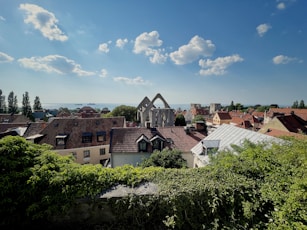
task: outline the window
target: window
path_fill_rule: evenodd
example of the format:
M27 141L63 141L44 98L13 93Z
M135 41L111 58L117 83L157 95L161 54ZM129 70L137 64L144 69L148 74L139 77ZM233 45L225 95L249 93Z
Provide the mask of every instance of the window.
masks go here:
M152 142L153 148L153 150L160 150L161 152L162 148L162 144L161 140L157 139L156 139Z
M67 143L66 142L67 135L63 134L60 134L56 136L56 145L59 146L63 146Z
M100 151L100 155L105 155L106 151L105 152L105 148L101 148Z
M96 133L97 137L97 142L101 142L106 141L106 132L104 131L100 131L102 132L98 132Z
M82 132L82 143L91 143L92 141L92 133L88 132L84 132L83 134Z
M89 158L90 156L90 150L84 150L83 154L84 152L84 158Z
M140 152L147 152L147 142L143 140L138 143L139 151Z

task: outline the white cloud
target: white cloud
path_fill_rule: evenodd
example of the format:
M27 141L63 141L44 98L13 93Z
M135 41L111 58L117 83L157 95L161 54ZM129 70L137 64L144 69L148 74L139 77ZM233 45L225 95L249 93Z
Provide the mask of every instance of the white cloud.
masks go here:
M288 64L290 62L295 62L293 61L302 62L302 61L297 59L297 58L290 57L282 55L278 55L273 58L273 63L277 65L282 64Z
M122 48L128 43L128 39L126 38L124 39L117 39L116 44L117 47Z
M109 46L108 46L111 42L110 41L107 43L101 43L98 48L99 51L101 52L108 53L109 51Z
M82 70L81 66L74 61L67 58L63 56L57 55L50 55L43 57L39 57L23 58L18 60L18 61L23 67L37 71L41 71L49 73L55 73L64 75L65 74L75 74L79 76L88 76L95 75L95 73L93 72L86 71Z
M44 37L48 38L50 40L66 41L69 38L57 27L58 20L53 13L50 12L39 6L32 4L20 4L20 9L26 11L26 13L27 17L25 18L24 22L28 24L33 24L34 28L40 31Z
M159 38L159 34L157 31L153 31L149 33L145 32L138 36L135 41L134 50L135 53L140 53L145 52L152 47L159 47L161 46L163 42Z
M101 69L99 76L99 77L103 78L107 76L108 73L106 69Z
M0 20L2 21L6 21L6 19L2 16L0 16Z
M216 58L215 60L205 59L207 60L202 59L199 61L199 65L201 68L200 72L199 70L200 75L206 76L209 75L222 75L226 73L227 72L226 69L231 65L237 62L242 62L244 59L237 55L238 54L230 56Z
M271 29L271 26L268 24L262 24L258 25L256 29L258 34L260 37L264 36L265 33L268 32L269 29Z
M282 3L278 3L277 8L277 9L282 10L284 10L286 8L285 3L281 2Z
M1 52L0 53L0 63L12 62L14 59L14 58L5 53Z
M156 49L152 47L159 47L162 45L163 41L159 39L159 34L157 31L153 31L149 33L145 32L139 35L135 40L134 48L133 52L137 54L144 53L145 55L150 57L150 61L153 63L157 63L164 64L167 59L167 54L164 53L164 49Z
M116 77L112 79L117 82L122 82L128 85L150 85L150 83L149 82L144 80L142 77L139 76L134 78L120 77Z
M200 57L205 56L203 57L209 56L213 55L212 54L215 50L215 46L212 42L211 40L205 40L202 38L196 35L190 40L188 44L181 46L178 50L173 52L169 55L171 59L175 64L180 65L190 63L196 60Z

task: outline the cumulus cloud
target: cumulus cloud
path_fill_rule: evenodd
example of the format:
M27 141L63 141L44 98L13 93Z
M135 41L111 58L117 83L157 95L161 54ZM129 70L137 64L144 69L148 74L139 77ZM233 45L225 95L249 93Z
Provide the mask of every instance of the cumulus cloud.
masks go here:
M282 64L288 64L290 62L295 62L293 61L301 62L303 62L297 59L297 58L285 56L283 55L278 55L273 58L273 63L277 65Z
M112 79L117 82L121 82L126 84L129 85L150 85L150 83L149 82L144 80L142 77L139 76L134 78L120 77L116 77Z
M1 52L0 53L0 63L4 63L11 62L15 59L14 58L5 53Z
M98 48L99 51L101 52L108 53L109 51L109 44L111 44L111 41L106 42L108 43L101 43Z
M159 34L157 31L153 31L149 33L145 32L139 35L135 40L135 42L133 52L137 54L144 53L145 55L150 57L150 61L153 63L160 63L160 64L164 63L167 59L167 54L164 53L164 49L160 49L156 47L160 47L163 43L163 41L159 39Z
M285 3L281 2L277 4L277 9L282 10L284 10L286 8Z
M264 36L264 34L268 32L269 29L271 29L271 26L268 24L261 24L256 27L257 32L260 37Z
M20 4L20 9L25 11L26 13L26 17L24 21L27 24L31 24L33 25L35 29L39 30L42 34L42 35L50 40L66 41L68 38L59 28L57 24L58 20L53 13L50 12L41 7L34 4Z
M212 55L212 54L215 50L215 46L212 42L211 40L206 40L196 35L190 40L188 44L181 46L178 50L173 52L169 55L171 59L175 64L180 65L190 63L196 60L201 57L207 57Z
M23 58L18 60L18 61L23 67L37 71L41 71L49 73L55 73L64 75L65 74L75 74L79 76L88 76L95 75L95 73L93 72L86 71L82 70L81 66L74 61L67 58L63 56L57 55L50 55L43 57L39 57Z
M128 39L126 38L124 39L117 39L116 44L117 47L122 48L128 43Z
M199 61L199 65L201 68L200 72L199 70L200 75L206 76L209 75L222 75L226 73L227 72L226 69L233 64L237 62L242 62L244 59L237 55L238 54L230 56L216 58L215 60L205 59L207 60L202 59Z
M106 69L101 69L99 76L99 77L103 78L107 76L108 73Z

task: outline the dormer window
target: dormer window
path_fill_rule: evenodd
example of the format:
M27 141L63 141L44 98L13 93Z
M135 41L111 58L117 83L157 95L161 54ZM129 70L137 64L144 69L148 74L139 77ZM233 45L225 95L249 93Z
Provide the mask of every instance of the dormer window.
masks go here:
M102 142L106 141L106 132L105 131L101 131L96 133L97 137L97 142Z
M151 140L150 140L152 144L153 150L157 150L161 151L164 147L164 143L166 140L160 136L159 135L155 135L152 139L151 137Z
M67 137L68 136L64 134L60 134L56 136L56 145L59 146L65 146Z
M82 143L91 143L92 141L92 133L90 132L83 132L82 135Z
M136 143L137 141L138 147L138 152L148 152L148 145L150 142L146 136L142 134L137 140Z
M218 149L219 149L220 141L221 140L202 140L203 150L202 155L211 155L217 153Z
M139 142L138 145L139 152L147 152L147 147L148 143L145 141L143 140Z

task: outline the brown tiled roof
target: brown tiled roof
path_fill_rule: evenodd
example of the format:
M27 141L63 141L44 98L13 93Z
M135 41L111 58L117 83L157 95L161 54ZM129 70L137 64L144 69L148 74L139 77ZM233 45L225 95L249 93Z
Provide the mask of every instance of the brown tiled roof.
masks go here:
M25 123L30 122L29 118L28 118L25 116L21 114L12 114L14 115L6 114L0 114L0 123Z
M268 112L268 116L272 117L276 114L280 114L289 115L293 113L300 117L304 120L307 121L307 109L302 109L286 108L271 108Z
M230 114L228 113L230 112L217 112L218 115L221 120L230 120L231 118Z
M286 137L288 136L297 138L302 139L307 139L307 135L300 134L292 132L283 131L275 129L268 129L267 132L263 133L265 134L276 137Z
M25 133L24 132L24 137L26 138L33 135L38 134L49 124L46 122L32 122L28 124L28 127Z
M110 132L113 127L125 127L125 117L113 117L111 118L57 118L52 120L49 125L44 128L40 133L45 136L39 141L39 144L45 143L53 146L56 148L60 148L56 146L56 136L61 134L63 135L67 135L67 139L65 149L94 146L104 144L108 144L110 139ZM82 143L82 135L85 133L92 133L92 143ZM97 141L96 133L102 131L106 133L106 141L103 143Z
M299 117L294 114L293 115L279 116L275 117L288 129L290 133L291 132L297 133L301 131L305 133L307 132L306 123L303 123L303 120Z
M138 146L136 141L143 135L150 139L155 135L159 135L165 139L169 141L170 147L174 149L177 149L183 152L189 152L191 148L197 144L204 136L196 132L189 135L185 133L184 127L180 126L176 126L172 127L159 127L151 129L149 128L112 128L112 136L110 146L110 152L116 152L129 153L138 152Z

